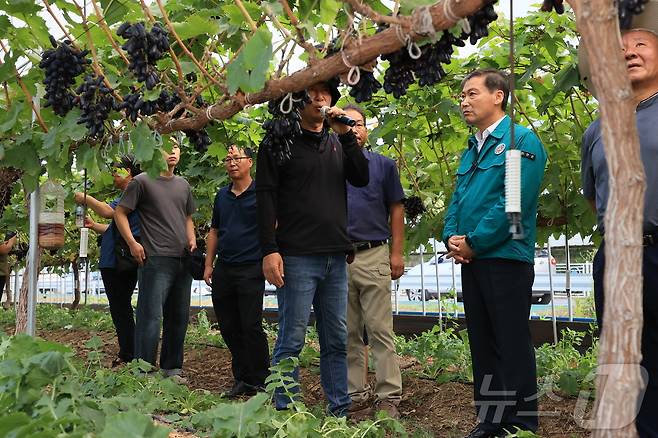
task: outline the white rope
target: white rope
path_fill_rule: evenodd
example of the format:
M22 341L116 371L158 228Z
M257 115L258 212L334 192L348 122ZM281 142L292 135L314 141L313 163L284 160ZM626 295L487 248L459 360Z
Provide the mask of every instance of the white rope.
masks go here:
M347 76L347 81L348 85L353 86L359 82L360 78L360 70L358 66L351 64L347 58L347 53L343 50L341 50L341 56L343 61L346 66L350 69Z
M404 33L404 32L401 25L397 24L393 27L395 27L396 35L401 43L405 46L407 45L410 39L409 35Z
M414 21L414 32L419 35L433 39L435 38L436 31L433 25L432 17L429 6L421 6L423 7L416 8L413 13Z
M443 5L443 10L445 15L450 21L457 22L462 18L458 16L453 12L452 7L450 3L451 0L444 0Z
M250 100L250 94L245 92L244 99L247 105L245 106L249 107L253 106L253 104Z
M415 60L420 58L422 54L422 50L420 48L415 42L411 42L407 47L408 53L411 58Z
M215 120L215 119L212 115L212 109L215 105L216 104L212 104L206 108L205 111L206 117L207 117L209 121Z
M422 51L416 43L411 40L410 34L405 34L403 29L401 25L395 25L396 34L399 40L403 45L407 47L408 52L409 56L413 59L418 59L422 55Z
M281 112L281 113L286 114L290 113L292 111L293 105L293 100L292 93L288 93L282 100L279 108Z

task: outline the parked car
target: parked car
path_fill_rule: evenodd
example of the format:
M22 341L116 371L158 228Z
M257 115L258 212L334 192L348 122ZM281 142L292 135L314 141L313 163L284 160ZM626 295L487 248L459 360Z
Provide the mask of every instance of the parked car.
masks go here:
M458 301L462 301L461 282L461 269L459 265L453 264L452 260L445 258L445 253L410 268L394 285L394 291L410 300L421 300L423 295L420 290L424 290L424 300L438 299L439 293L445 296L456 292ZM534 257L535 281L533 285L532 304L549 304L551 299L550 290L550 280L552 280L554 291L560 292L566 290L565 275L556 273L556 261L554 257L549 258L547 249L537 249ZM579 275L571 274L570 290L582 293L591 290L592 276L584 274ZM552 275L549 281L549 268ZM453 274L454 276L454 289L453 286Z

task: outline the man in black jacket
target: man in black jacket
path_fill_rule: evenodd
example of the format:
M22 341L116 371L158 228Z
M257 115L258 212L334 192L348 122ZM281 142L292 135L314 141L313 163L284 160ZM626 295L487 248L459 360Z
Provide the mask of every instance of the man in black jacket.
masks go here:
M355 136L346 125L334 119L345 112L334 107L340 96L336 87L326 83L314 85L307 90L311 101L300 111L302 134L294 139L291 149L292 158L279 165L267 148L259 149L256 185L261 245L263 252L263 272L266 279L277 287L279 318L278 334L272 357L273 366L286 359L298 356L304 344L307 325L312 305L316 319L321 353L320 363L321 381L328 403L329 411L335 415L345 415L351 403L347 388L346 339L347 276L345 254L351 247L347 233L346 180L358 187L368 185L368 161L361 152ZM275 395L276 409L285 409L292 399L281 391ZM325 119L319 109L325 106L332 106ZM298 380L298 369L293 372L293 379ZM328 125L335 132L329 132Z

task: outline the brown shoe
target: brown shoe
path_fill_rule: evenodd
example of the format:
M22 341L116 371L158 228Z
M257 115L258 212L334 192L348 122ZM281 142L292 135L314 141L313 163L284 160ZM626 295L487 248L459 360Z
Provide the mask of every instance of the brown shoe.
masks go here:
M400 415L397 406L393 403L387 400L376 401L374 408L374 413L381 411L386 412L388 416L396 420L400 418Z
M351 413L360 411L366 409L372 408L373 404L373 402L371 398L356 402L352 402L352 403L348 411L349 412Z
M374 415L374 411L373 410L372 405L366 407L359 410L355 411L350 410L348 413L348 417L352 422L357 423L367 420L372 420Z

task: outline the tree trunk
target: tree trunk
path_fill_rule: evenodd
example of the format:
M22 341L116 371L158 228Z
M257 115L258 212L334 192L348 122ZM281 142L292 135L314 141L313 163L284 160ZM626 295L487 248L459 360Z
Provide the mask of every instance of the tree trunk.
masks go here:
M71 306L71 310L74 310L78 308L80 301L80 289L79 268L77 255L71 264L73 270L74 290L74 299Z
M640 369L641 351L641 332L643 323L642 304L642 230L645 184L644 170L640 157L639 141L636 126L633 93L627 74L626 65L620 47L617 8L612 0L584 0L572 2L576 13L578 29L586 46L592 74L592 81L599 94L602 138L610 176L609 181L610 192L605 219L605 256L607 261L604 281L606 298L604 311L605 316L600 343L597 378L597 397L593 425L593 437L637 437L635 422L637 400L642 386Z

